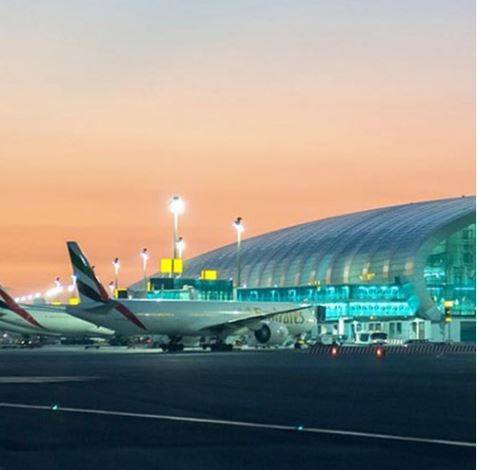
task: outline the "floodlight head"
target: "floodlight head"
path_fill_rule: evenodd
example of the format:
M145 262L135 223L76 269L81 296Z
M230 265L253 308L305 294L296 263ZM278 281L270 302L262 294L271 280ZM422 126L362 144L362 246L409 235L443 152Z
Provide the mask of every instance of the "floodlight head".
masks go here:
M233 223L234 228L238 231L236 232L240 234L244 231L244 226L242 222L242 217L237 217L235 221Z
M172 213L176 215L180 215L184 213L185 211L185 203L183 199L179 196L173 196L169 202L169 209Z

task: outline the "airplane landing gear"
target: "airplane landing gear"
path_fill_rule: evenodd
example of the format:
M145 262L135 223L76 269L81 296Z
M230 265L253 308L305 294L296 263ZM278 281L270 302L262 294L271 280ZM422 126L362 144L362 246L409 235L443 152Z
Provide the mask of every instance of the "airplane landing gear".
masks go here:
M306 343L304 338L300 336L296 341L294 345L294 349L302 349L305 345Z
M171 338L171 342L162 344L160 346L163 351L170 352L178 352L183 351L184 347L183 343L178 342L182 339L180 338Z
M210 344L210 348L212 352L216 352L220 351L223 352L227 351L231 351L233 350L233 346L234 345L225 343L225 342L220 341L218 342L212 343Z
M184 347L184 345L180 343L170 343L164 346L167 348L165 350L169 352L178 352L183 351Z

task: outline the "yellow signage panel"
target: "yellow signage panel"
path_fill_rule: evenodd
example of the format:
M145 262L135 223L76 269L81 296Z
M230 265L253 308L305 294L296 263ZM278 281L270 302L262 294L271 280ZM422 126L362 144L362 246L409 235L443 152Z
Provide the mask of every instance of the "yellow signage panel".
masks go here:
M172 260L173 272L175 274L181 274L183 271L183 263L182 259L178 258L176 258Z
M123 288L119 288L115 290L115 298L120 299L120 298L125 299L129 298L128 297L128 293L127 289Z
M217 280L217 271L215 270L203 270L202 269L200 278L203 280Z
M160 261L160 272L164 274L170 274L172 271L172 259L170 258L162 258Z
M170 274L172 273L177 274L181 274L183 271L183 263L182 259L178 258L162 258L160 262L160 272L163 274Z

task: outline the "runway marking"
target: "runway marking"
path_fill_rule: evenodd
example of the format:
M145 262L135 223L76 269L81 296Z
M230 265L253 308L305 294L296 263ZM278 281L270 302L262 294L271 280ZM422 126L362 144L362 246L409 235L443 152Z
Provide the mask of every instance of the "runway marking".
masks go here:
M291 431L305 433L322 434L342 436L410 442L465 447L476 447L476 443L472 442L415 437L365 432L298 426L259 423L240 421L190 417L154 414L92 409L63 407L58 405L54 405L50 406L0 402L0 407L7 408L43 410L48 410L54 412L65 412L98 415L116 416L138 418L195 423L219 425L272 430Z
M18 384L41 383L48 383L71 382L75 382L97 380L99 377L75 376L12 376L6 377L0 377L0 384Z

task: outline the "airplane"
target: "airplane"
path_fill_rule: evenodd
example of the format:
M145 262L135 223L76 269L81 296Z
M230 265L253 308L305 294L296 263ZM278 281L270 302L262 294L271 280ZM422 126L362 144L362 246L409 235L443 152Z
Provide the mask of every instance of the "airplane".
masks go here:
M141 335L167 335L171 341L163 345L163 349L170 351L183 350L182 340L192 337L211 337L217 340L210 345L212 350L230 350L231 346L225 343L226 337L252 333L261 345L282 345L291 333L297 339L316 325L316 317L314 309L310 305L279 302L254 302L150 299L112 299L98 279L87 259L76 242L68 241L67 246L80 298L80 307L68 307L69 313L92 323L113 330L118 334L126 336ZM299 320L292 320L295 314Z
M4 289L0 287L0 329L16 333L25 334L32 334L50 336L114 336L114 331L93 324L76 317L68 314L64 306L55 307L43 305L30 305L18 304Z

